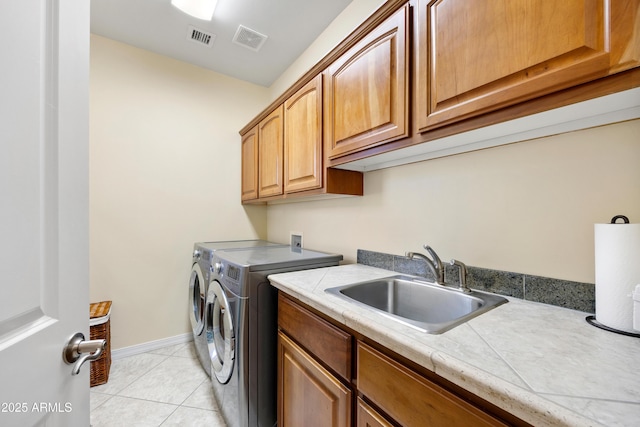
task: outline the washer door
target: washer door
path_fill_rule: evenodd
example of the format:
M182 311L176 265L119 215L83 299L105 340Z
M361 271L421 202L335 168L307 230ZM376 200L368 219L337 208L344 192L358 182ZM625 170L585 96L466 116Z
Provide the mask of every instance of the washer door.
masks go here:
M232 374L235 356L235 333L233 325L231 309L228 299L224 291L219 282L214 280L209 285L209 289L207 297L207 308L208 312L207 321L207 337L209 353L211 358L211 369L212 373L220 383L224 384L228 382Z
M205 321L205 300L206 296L205 291L205 283L203 274L201 268L198 263L193 263L189 284L190 321L194 335L201 335L204 329Z

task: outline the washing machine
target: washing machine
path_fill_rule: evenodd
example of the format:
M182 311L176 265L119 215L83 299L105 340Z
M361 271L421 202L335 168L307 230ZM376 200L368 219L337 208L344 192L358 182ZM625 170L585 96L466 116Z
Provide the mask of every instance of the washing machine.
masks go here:
M213 254L211 275L206 301L206 323L205 327L211 366L211 381L215 398L228 427L274 427L277 420L277 376L277 291L266 278L270 274L338 265L343 256L285 246L267 246L252 248L219 250Z
M210 375L210 356L208 353L208 347L205 327L206 305L206 298L212 265L211 262L213 254L216 250L268 246L285 246L279 244L261 240L238 240L234 241L200 242L194 244L192 259L192 264L189 282L189 314L196 349L198 356L205 371Z

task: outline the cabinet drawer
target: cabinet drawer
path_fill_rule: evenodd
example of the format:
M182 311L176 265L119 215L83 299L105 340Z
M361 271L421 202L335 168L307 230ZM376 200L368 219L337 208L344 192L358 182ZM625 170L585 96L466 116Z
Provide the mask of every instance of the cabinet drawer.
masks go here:
M507 425L464 400L423 377L376 350L358 341L357 350L357 375L359 391L402 425L407 427L428 425L453 427L458 426L464 427L471 426L503 426Z
M287 298L279 294L278 320L279 327L306 349L347 381L351 380L352 340L351 335L337 328L318 316Z

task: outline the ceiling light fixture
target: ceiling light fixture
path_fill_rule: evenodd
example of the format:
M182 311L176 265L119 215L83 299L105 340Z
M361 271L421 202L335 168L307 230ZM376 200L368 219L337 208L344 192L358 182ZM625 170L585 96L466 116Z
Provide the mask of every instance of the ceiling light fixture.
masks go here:
M171 0L171 4L179 9L183 12L196 18L209 21L211 20L218 0Z

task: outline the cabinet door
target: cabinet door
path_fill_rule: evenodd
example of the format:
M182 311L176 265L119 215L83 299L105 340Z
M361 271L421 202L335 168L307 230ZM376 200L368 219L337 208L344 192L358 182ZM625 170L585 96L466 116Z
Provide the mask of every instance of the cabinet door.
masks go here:
M259 181L259 198L283 194L283 106L281 105L258 124L259 166L258 171Z
M322 187L322 87L322 75L319 75L288 99L284 102L284 123L285 127L284 134L284 191L287 193L318 188Z
M351 425L351 413L352 397L350 389L339 381L284 334L279 331L278 338L278 427L347 427Z
M638 40L631 35L638 12L638 1L596 0L567 0L559 1L537 0L419 0L418 19L418 125L421 132L580 84L606 75L613 69L637 66Z
M242 147L242 170L241 193L241 197L242 201L256 199L258 198L258 130L256 126L254 128L244 135L243 135L241 143Z
M357 414L356 427L393 427L393 425L387 421L384 417L368 405L360 398L358 396L357 403Z
M408 5L402 8L381 24L330 66L326 69L325 134L329 158L334 158L397 139L408 135L408 101L409 45L408 38Z

